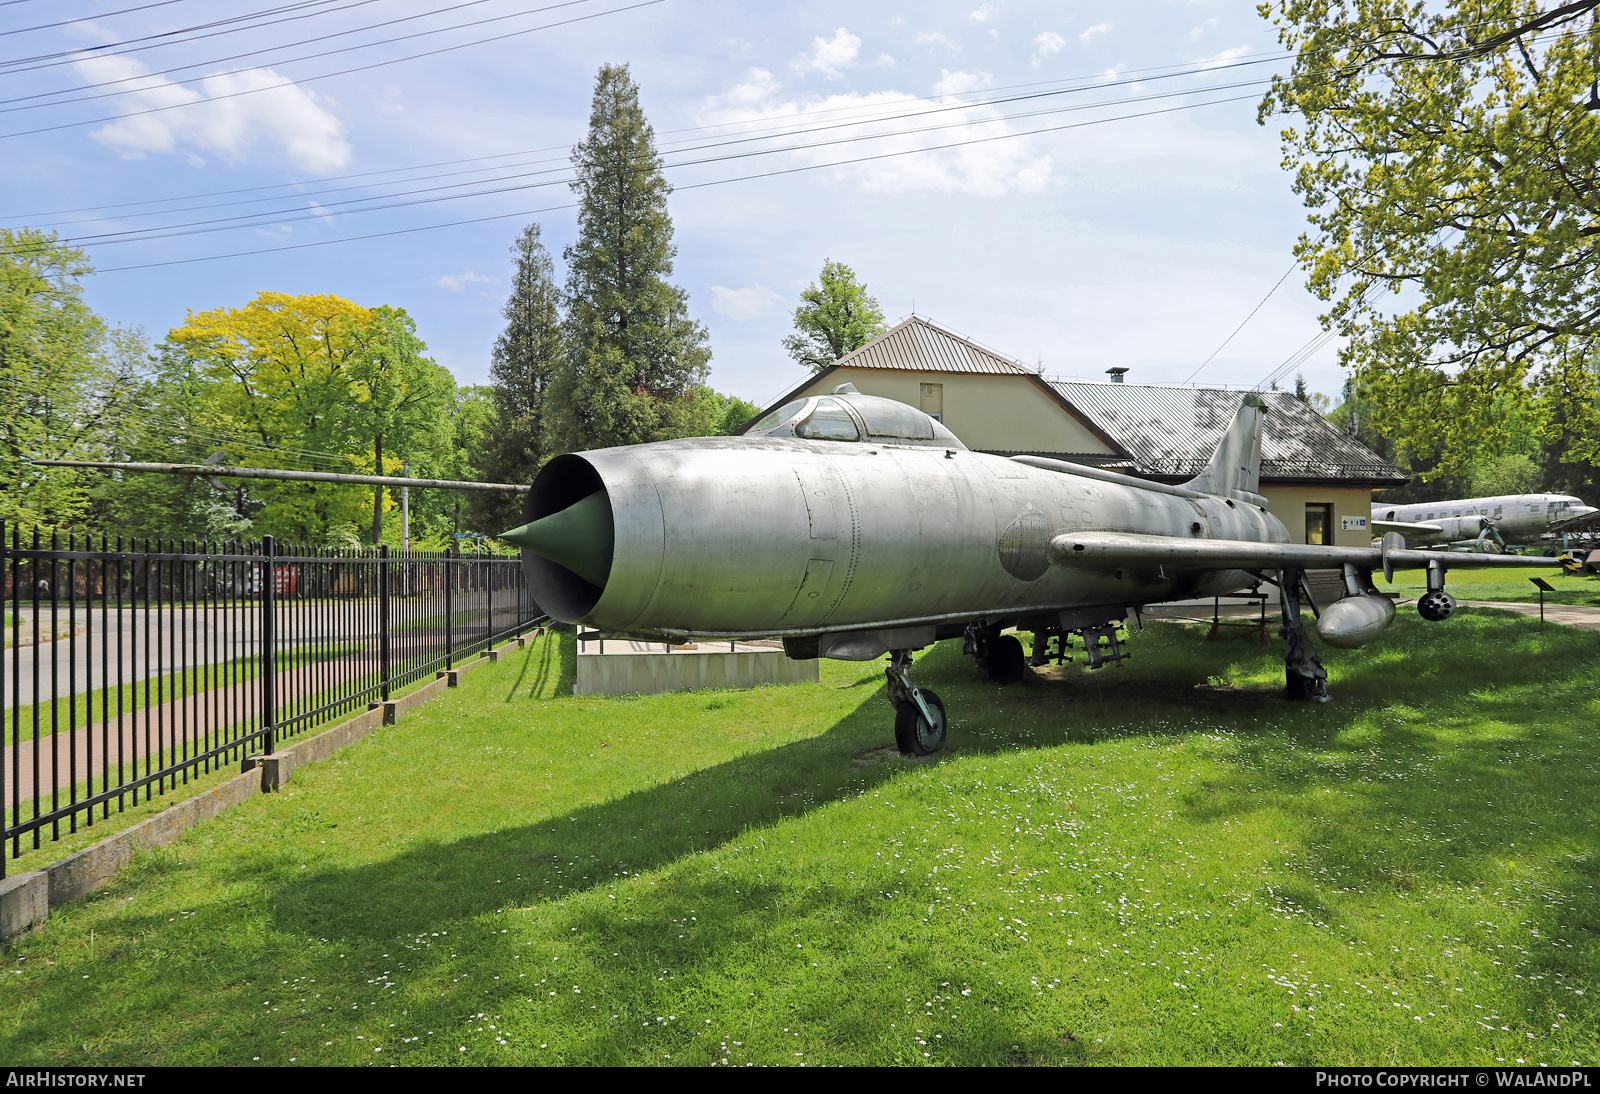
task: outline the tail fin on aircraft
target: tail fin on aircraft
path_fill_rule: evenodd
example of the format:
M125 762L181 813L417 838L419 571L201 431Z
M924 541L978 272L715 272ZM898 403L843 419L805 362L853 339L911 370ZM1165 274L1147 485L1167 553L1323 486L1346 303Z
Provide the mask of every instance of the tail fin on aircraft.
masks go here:
M1259 494L1262 428L1266 411L1262 400L1254 394L1246 393L1237 414L1207 466L1199 475L1184 485L1193 490L1230 497L1265 506L1265 501Z

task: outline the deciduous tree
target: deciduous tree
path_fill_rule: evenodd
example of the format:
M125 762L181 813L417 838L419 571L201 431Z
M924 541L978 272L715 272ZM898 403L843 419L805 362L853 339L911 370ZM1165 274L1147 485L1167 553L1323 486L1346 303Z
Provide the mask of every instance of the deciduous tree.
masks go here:
M801 303L794 313L796 333L783 340L784 348L794 360L818 372L884 332L886 324L881 308L847 264L826 259L818 283L810 285L801 295Z
M1567 408L1565 460L1595 462L1600 444L1592 381L1568 362L1589 360L1600 328L1600 34L1594 0L1541 9L1533 0L1467 0L1429 6L1402 0L1279 0L1273 19L1295 62L1262 103L1261 115L1299 115L1283 133L1285 164L1311 212L1312 229L1296 247L1314 293L1333 304L1325 321L1348 339L1341 361L1352 368L1379 424L1414 452L1436 457L1430 474L1460 474L1473 458L1504 447L1507 402L1538 397Z
M16 524L71 524L85 515L95 477L88 473L31 465L33 458L101 459L111 428L126 408L147 351L137 332L113 331L83 303L81 279L92 271L83 252L59 242L52 232L0 229L0 484L0 517Z
M404 459L428 457L439 443L434 423L448 411L455 387L448 373L429 359L409 317L400 308L366 308L334 295L301 296L264 292L243 308L222 308L193 315L168 335L169 350L191 361L201 398L210 409L218 447L238 462L319 470L396 472ZM320 484L260 482L249 485L249 496L262 506L255 529L299 539L317 539L343 529L361 527L364 504L392 506L392 500L360 488ZM381 469L376 448L388 441Z

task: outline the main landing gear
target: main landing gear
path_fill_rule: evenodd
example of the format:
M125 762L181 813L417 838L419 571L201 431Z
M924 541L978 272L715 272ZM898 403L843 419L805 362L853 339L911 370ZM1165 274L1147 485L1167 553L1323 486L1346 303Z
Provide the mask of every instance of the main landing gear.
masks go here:
M912 658L910 649L891 651L889 665L886 670L888 695L895 708L895 733L897 746L903 754L918 756L929 755L943 746L947 730L947 717L943 703L933 690L916 688L908 678Z
M1021 681L1026 674L1027 660L1021 641L1015 635L1001 635L999 626L986 627L980 624L968 624L963 635L963 653L974 658L975 662L984 669L991 680L1001 684L1013 684Z
M1327 673L1309 640L1301 621L1300 596L1304 581L1303 570L1285 569L1279 573L1280 599L1286 644L1285 662L1287 698L1295 701L1328 702L1330 698L1326 687Z

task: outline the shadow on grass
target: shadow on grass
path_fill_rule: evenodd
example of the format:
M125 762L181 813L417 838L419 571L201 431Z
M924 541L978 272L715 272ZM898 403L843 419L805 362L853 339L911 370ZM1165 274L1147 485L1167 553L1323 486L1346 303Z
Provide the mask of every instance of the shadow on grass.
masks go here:
M1394 648L1334 655L1336 702L1312 707L1282 700L1279 653L1241 644L1200 644L1194 631L1163 630L1142 637L1146 664L1087 673L1072 669L1002 692L979 678L951 642L933 650L916 664L917 681L940 691L953 715L951 748L935 761L904 761L883 744L889 716L882 686L825 733L533 825L419 848L386 862L289 886L277 898L278 921L292 933L365 939L372 945L441 929L482 934L476 944L496 947L485 913L557 901L687 859L749 833L869 790L887 779L961 756L1093 742L1111 736L1183 736L1224 731L1236 750L1230 773L1193 801L1190 816L1202 825L1275 803L1320 823L1305 852L1351 887L1465 888L1490 882L1510 847L1540 827L1580 848L1574 867L1551 895L1549 931L1579 948L1548 954L1547 980L1526 988L1534 1011L1576 1009L1566 984L1594 964L1594 864L1593 808L1560 824L1549 808L1558 792L1570 806L1598 801L1594 764L1576 776L1523 760L1536 739L1546 752L1583 751L1581 714L1554 726L1528 723L1529 710L1568 707L1592 694L1596 676L1578 639L1497 615L1464 617L1454 631L1407 622L1396 628ZM879 881L830 878L801 893L783 879L740 887L707 868L683 872L621 906L578 902L567 907L568 929L599 957L614 952L664 972L721 978L790 925L816 918L851 923L864 936L887 924ZM1003 1008L1020 1000L998 984L983 984L979 994L1003 1009L968 1046L972 1062L1003 1062L1022 1033ZM866 1038L886 1006L864 965L850 970L851 1001L831 995L817 1007L846 1007ZM942 960L932 938L889 941L896 960L925 968L930 985L973 973ZM1280 905L1320 922L1337 922L1339 900L1309 883L1278 886ZM1461 648L1490 638L1506 654L1481 666L1470 686L1460 679ZM1355 811L1325 817L1310 793L1333 788L1358 795ZM1424 817L1449 815L1453 834L1430 843L1415 831ZM1242 675L1259 681L1225 693L1200 686L1216 676ZM1492 740L1461 736L1486 718L1500 727ZM1072 1059L1071 1045L1029 1048L1049 1059ZM691 915L698 925L693 944L678 937ZM608 990L628 996L631 980L618 975ZM907 897L918 900L922 882L907 881ZM649 1009L650 999L629 998L627 1007Z
M518 666L518 674L504 700L508 705L519 700L549 698L572 695L576 677L576 639L573 633L552 630L532 639L522 652Z
M1128 737L1226 735L1227 770L1186 795L1187 816L1199 828L1273 804L1300 812L1312 833L1300 847L1330 880L1289 879L1275 894L1288 911L1335 924L1350 892L1379 885L1415 890L1496 885L1513 846L1568 848L1570 865L1546 886L1540 930L1563 945L1535 956L1540 977L1523 987L1530 1013L1582 1011L1567 984L1597 963L1596 752L1589 726L1597 674L1590 641L1522 619L1472 612L1446 628L1403 620L1380 647L1328 656L1336 702L1308 707L1281 700L1281 655L1242 643L1202 644L1198 631L1162 626L1133 637L1140 662L1089 674L1071 666L1003 691L979 678L950 642L919 657L913 677L941 693L952 716L951 744L943 757L911 762L893 754L882 681L823 733L525 826L429 843L357 869L289 874L293 848L239 866L238 882L277 866L268 888L274 937L220 946L204 966L165 970L208 998L189 1025L242 1031L262 1021L260 991L237 990L269 966L268 983L312 976L339 1008L317 1013L331 1037L357 1031L369 1006L416 1029L458 1029L464 1005L482 1011L533 1004L529 974L549 975L554 960L582 969L583 993L537 994L550 1025L586 1030L575 1063L641 1062L684 1043L667 1027L636 1020L718 997L730 984L751 985L750 1014L827 1022L834 1036L874 1048L873 1059L914 1061L913 1046L884 1031L884 1016L902 1011L902 981L882 977L883 962L914 973L930 993L956 981L971 985L974 1021L947 1031L948 1063L1065 1062L1083 1058L1084 1046L1030 1028L1025 993L940 950L938 930L907 934L878 876L855 878L803 867L737 875L695 855L744 839L743 853L765 855L767 831L902 778L921 779L959 758ZM570 651L530 646L508 702L544 690L570 672ZM378 952L402 962L417 990L389 991L372 977ZM52 1006L94 1011L92 990L66 980ZM537 942L504 930L521 908L544 915ZM935 899L931 879L907 876L895 895L912 903ZM225 905L203 911L194 927L228 935ZM146 1059L152 1047L125 1040L111 1059ZM138 873L173 869L173 852L148 857ZM598 1005L631 1021L615 1027L593 1026ZM165 929L126 913L129 935ZM827 950L803 948L810 937L830 937ZM660 880L634 876L678 864ZM46 1032L16 1030L14 1046ZM1311 791L1339 791L1338 806ZM175 986L165 1005L185 1006ZM496 1058L533 1061L507 1049Z

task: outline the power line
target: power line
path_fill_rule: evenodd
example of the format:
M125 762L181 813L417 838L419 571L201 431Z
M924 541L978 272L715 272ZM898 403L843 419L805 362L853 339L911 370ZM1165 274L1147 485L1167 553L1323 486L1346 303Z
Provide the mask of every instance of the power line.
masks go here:
M416 202L372 203L419 194L552 174L555 168L504 175L493 179L482 179L319 204L314 212L302 215L303 206L235 215L227 217L72 237L70 241L81 244L137 241L141 239L162 238L206 225L232 222L234 227L251 227L270 222L281 223L287 213L301 214L289 217L290 222L323 217L329 209L356 204L362 208L343 209L338 215L387 209ZM1031 117L1114 107L1141 101L1202 94L1259 84L1263 81L1247 81L1123 98L1119 100L1066 106L916 128L862 134L837 139L754 151L743 155L763 155L806 150L833 144L890 138L941 129L998 124ZM671 149L662 154L670 156L786 137L985 108L1076 92L1086 88L1070 88L966 103L952 104L870 119L828 123L804 129L775 130L765 134L751 134ZM571 180L562 179L480 190L442 196L435 200L456 200L533 186L550 185ZM356 186L304 192L294 197L303 198L361 188ZM704 160L676 162L668 166L690 166L734 157L713 157ZM448 177L452 174L481 174L487 168L432 177ZM254 199L229 204L253 204L266 199ZM537 166L537 162L507 167ZM428 181L428 177L406 181Z
M50 61L33 67L10 68L0 74L14 74L38 71L75 63L88 57L118 57L174 45L182 45L245 30L252 30L365 6L377 0L351 0L336 8L328 8L245 26L234 26L208 34L192 34L186 38L175 37L193 31L334 2L331 0L302 0L297 3L186 29L99 47L81 48L0 63L0 65L26 65L34 61ZM490 0L463 0L462 4L317 36L299 41L249 50L242 53L129 77L52 91L0 101L8 103L115 85L168 74L190 68L205 67L303 45L313 44L334 38L426 17L459 8L484 3ZM101 95L59 100L55 103L36 104L28 109L107 97ZM173 38L169 41L126 49L116 47L158 38ZM396 38L349 48L363 48L405 39ZM438 28L434 33L478 24L469 23L451 27ZM314 54L307 57L289 59L285 64L326 55ZM521 12L499 18L512 18ZM180 84L188 81L173 81Z
M308 83L337 76L356 73L532 33L661 3L665 0L642 0L639 2L621 7L514 31L405 56L293 80L286 78L283 83L264 88L255 88L207 97L204 102L215 102L282 87ZM0 140L120 120L191 106L195 103L178 103L110 116L106 116L15 132L0 134ZM595 0L569 0L565 3L517 13L523 15ZM414 37L461 28L451 27L435 31L424 32L404 37ZM345 52L349 50L338 50L330 52Z
M932 129L952 128L958 126L944 125L928 127L918 130L863 135L831 141L815 142L805 145L755 151L726 156L710 157L700 160L668 165L672 167L687 166L747 157L755 155L763 155L786 151L795 151L828 145L868 139L875 139L907 135L912 132L923 132ZM1008 139L1012 137L1033 135L1065 129L1076 128L1080 125L1095 124L1106 121L1124 120L1123 115L1105 119L1100 119L1096 122L1080 123L1073 125L1047 127L1015 133L1002 134L992 137L958 142L926 148L912 149L885 155L900 155L960 146L965 144L982 143L986 140L995 139ZM382 195L368 199L354 199L349 204L368 203L368 209L350 211L377 211L378 209L425 203L432 200L452 200L465 196L478 196L528 188L527 184L479 191L475 193L451 195L447 197L436 199L425 199L421 201L392 203L386 206L370 206L371 202L400 195ZM375 233L353 238L364 239L387 235L465 224L478 223L489 220L502 219L506 216L527 215L532 212L550 211L554 209L571 207L564 205L550 208L503 215L468 219L439 225L430 225L396 231ZM1065 93L1060 89L1054 92L1042 92L1035 95L1023 96L1015 96L1010 99L972 102L944 106L934 110L915 112L906 116L915 116L919 114L934 113L947 110L970 109L979 106L990 105L994 102L1001 102L1040 97L1049 94ZM740 179L766 177L778 174L785 174L800 170L812 170L824 167L841 165L874 159L885 158L882 156L869 156L834 162L830 164L808 165L804 167L786 170L756 173ZM1060 113L1062 110L1044 110L1018 115L1002 116L994 119L957 123L961 127L972 125L994 124L1012 120L1018 117L1031 117L1043 114ZM334 240L320 241L277 248L265 248L239 254L255 254L269 251L298 249L302 247L327 245L336 242L355 241L351 240ZM716 142L699 146L703 148L715 147L732 143L738 143L742 140L752 140L767 139L780 134L775 132L767 134L759 134L730 141ZM238 255L219 255L217 256L203 256L194 259L180 260L170 263L156 263L143 266L117 267L107 271L140 268L146 268L150 265L159 265L176 264L183 262L204 261L210 258L233 257ZM135 241L141 239L164 238L158 233L161 229L138 230L143 234L137 235L125 235L121 241ZM1186 109L1226 102L1238 101L1251 96L1238 96L1209 102L1189 104L1172 109ZM1172 94L1203 94L1236 86L1246 86L1246 84L1235 84L1218 87L1202 88L1187 92L1177 92ZM864 125L896 119L891 116L839 124L855 124ZM1092 109L1117 105L1113 103L1097 103L1066 109ZM1166 110L1134 114L1125 117L1144 117L1150 114L1167 113ZM683 188L695 188L699 185L716 185L729 181L740 181L735 179L729 179ZM270 213L254 214L257 226L260 222L262 217L274 215ZM166 235L180 234L170 229L178 226L167 226ZM723 123L723 128L736 124L749 124L747 123ZM812 129L835 128L839 126L823 126ZM1164 95L1155 95L1144 98L1171 97ZM715 126L697 127L696 129L719 128ZM452 187L437 187L429 189L448 189ZM244 217L230 218L237 220L247 219ZM540 185L552 185L551 181ZM1213 67L1235 67L1231 66L1212 66ZM454 162L474 162L470 160ZM468 183L454 185L474 185ZM306 216L295 219L308 219ZM255 226L247 224L238 226ZM1083 90L1079 88L1067 90Z
M320 207L314 212L285 217L282 210L124 232L74 237L68 241L80 245L105 245L262 226L267 223L281 224L323 218L326 210L342 205L366 203L364 208L346 209L333 215L378 211L448 200L455 200L570 183L572 176L535 182L516 182L512 185L407 201L392 201L375 205L369 203L479 183L459 183L373 198L354 198ZM948 129L998 124L1027 118L1105 108L1131 103L1235 89L1259 80L1192 91L1183 90L1126 98L1113 103L1078 104L978 121L964 120L882 133L859 134L812 142L719 155L663 164L668 170L752 157L804 151L845 144L909 136ZM679 153L707 150L771 138L745 137L683 149ZM552 173L548 170L511 175L485 182L507 182ZM812 130L818 131L855 123L837 123Z
M41 71L75 61L87 55L102 56L118 56L197 41L212 37L328 14L371 3L377 0L352 0L336 8L327 8L334 0L296 0L296 2L188 27L95 46L81 47L0 61L0 75ZM234 25L274 15L301 10L306 8L322 9L281 19L255 23L245 26ZM43 92L30 98L87 89L80 87L54 92ZM194 32L216 27L230 28L203 35ZM129 49L120 47L134 46L142 42L151 42L155 44ZM108 84L93 84L86 87L104 86ZM50 64L33 64L46 61Z
M1294 263L1241 322L1205 360L1182 382L1187 384L1217 356L1249 322L1267 301L1298 267L1298 263Z
M1132 114L978 138L913 149L906 149L817 164L806 165L678 186L675 190L689 190L850 165L1001 140L1049 133L1251 99L1254 95L1243 95L1201 103L1186 104ZM326 240L223 254L104 268L99 273L122 272L286 251L291 251L482 223L577 207L575 201L560 205L373 233L333 240Z
M1301 367L1337 336L1333 331L1322 331L1313 337L1255 386L1259 388L1266 388L1286 377L1289 373ZM1368 306L1391 286L1384 280L1380 280L1369 286L1362 296L1360 303L1362 307ZM1454 229L1447 227L1435 231L1425 246L1431 250L1439 248ZM1392 291L1399 292L1399 287L1395 286Z
M29 220L37 217L127 209L135 206L218 197L387 175L549 152L569 152L571 144L562 144L518 151L318 178L304 181L204 192L171 197L15 215L12 220ZM1087 83L1085 87L1064 90L1085 90L1098 87L1115 87L1158 79L1251 66L1285 58L1290 54L1279 52L1241 57L1224 64L1200 62L1125 71L1118 80L1107 81L1101 76L1073 77L1061 80L1038 81L964 93L973 95L990 94L1065 83ZM801 111L785 116L783 121L788 122L809 117L877 109L908 103L922 103L936 101L924 96L908 96L882 103ZM772 119L757 116L661 132L664 137L762 123ZM976 106L999 100L972 100ZM863 119L860 124L868 124L875 119Z
M145 4L134 7L87 17L81 17L50 23L0 32L0 36L5 36L64 26L93 19L103 19L139 11L162 7L175 3L184 2L184 0L157 0L157 2ZM0 6L7 6L11 3L25 2L23 0L9 0L9 3Z

